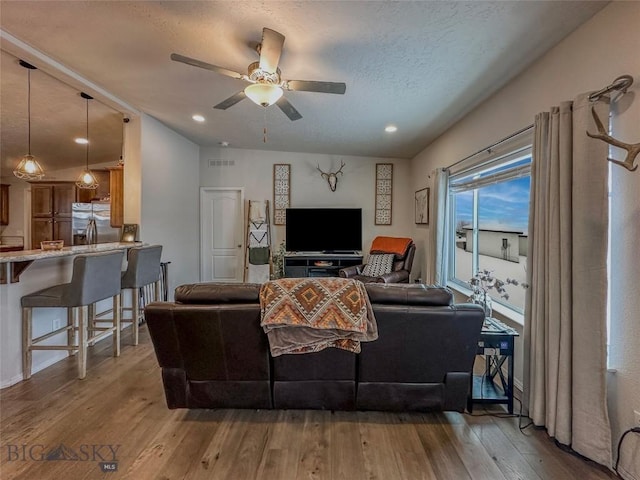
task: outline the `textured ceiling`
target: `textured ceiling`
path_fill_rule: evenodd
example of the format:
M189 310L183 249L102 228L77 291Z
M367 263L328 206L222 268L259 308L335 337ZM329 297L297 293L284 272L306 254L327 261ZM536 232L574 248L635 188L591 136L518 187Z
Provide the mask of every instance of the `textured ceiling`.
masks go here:
M470 2L278 1L142 1L1 1L1 28L140 110L151 115L199 145L215 145L225 140L233 147L368 156L413 157L441 133L604 6L608 2L536 1L474 1ZM242 72L258 58L254 48L265 26L286 35L280 66L283 78L347 83L345 96L303 92L284 93L304 118L291 123L276 106L265 109L245 100L223 112L211 107L244 88L245 82L169 60L173 52ZM5 56L2 60L2 128L12 107L23 113L22 93L13 98L5 114L5 89L23 87L5 85ZM48 116L52 122L71 102L51 98ZM205 124L197 124L190 119L195 112L206 116ZM385 124L397 124L398 130L393 136L384 132ZM268 126L268 143L263 143L262 128Z

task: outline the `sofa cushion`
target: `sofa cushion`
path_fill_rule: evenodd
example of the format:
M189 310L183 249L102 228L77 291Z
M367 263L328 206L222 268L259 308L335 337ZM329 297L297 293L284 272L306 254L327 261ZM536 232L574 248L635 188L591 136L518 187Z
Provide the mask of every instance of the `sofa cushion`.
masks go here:
M176 303L189 304L202 304L206 305L219 304L259 303L260 284L244 283L199 283L197 284L188 284L177 287L175 291L175 299Z
M390 273L392 270L394 258L394 253L383 253L381 254L371 254L368 259L368 263L364 267L362 271L362 275L371 277L375 277Z
M448 306L453 304L453 294L451 290L445 287L428 286L421 284L395 284L373 283L366 283L365 286L371 302L373 304L410 305L419 306Z

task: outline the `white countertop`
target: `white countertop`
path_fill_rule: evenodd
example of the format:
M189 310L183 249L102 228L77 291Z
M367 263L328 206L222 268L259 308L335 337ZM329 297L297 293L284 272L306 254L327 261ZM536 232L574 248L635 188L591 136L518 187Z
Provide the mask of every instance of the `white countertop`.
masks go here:
M105 251L127 249L136 246L144 245L142 242L112 242L110 243L105 243L89 245L81 245L68 247L64 247L60 250L49 250L45 251L40 249L5 252L0 253L0 263L6 263L27 261L68 256L87 253L93 253Z

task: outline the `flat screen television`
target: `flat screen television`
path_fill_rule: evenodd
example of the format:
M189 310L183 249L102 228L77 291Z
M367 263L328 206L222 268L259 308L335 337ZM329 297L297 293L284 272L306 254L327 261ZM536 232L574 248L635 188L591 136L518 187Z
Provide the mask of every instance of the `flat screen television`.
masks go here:
M287 208L286 213L286 235L285 242L287 251L315 252L320 251L327 253L347 253L362 249L362 209L358 208Z

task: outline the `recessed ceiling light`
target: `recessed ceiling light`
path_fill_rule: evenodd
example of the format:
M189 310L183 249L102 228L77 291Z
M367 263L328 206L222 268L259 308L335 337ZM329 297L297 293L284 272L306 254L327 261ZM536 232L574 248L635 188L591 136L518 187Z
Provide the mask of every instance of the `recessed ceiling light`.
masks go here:
M397 131L397 127L394 125L389 125L385 127L385 132L392 133Z
M223 147L228 147L230 145L228 141L222 141L218 143Z
M205 117L201 115L197 114L192 116L192 119L197 122L201 122L201 123L205 121Z
M89 143L87 139L83 138L76 138L74 139L75 143L84 145Z

